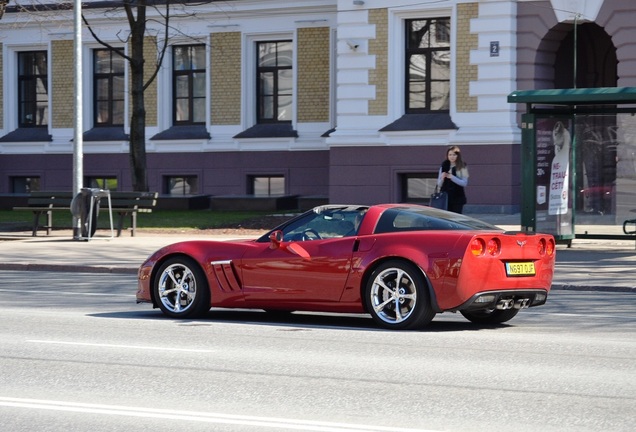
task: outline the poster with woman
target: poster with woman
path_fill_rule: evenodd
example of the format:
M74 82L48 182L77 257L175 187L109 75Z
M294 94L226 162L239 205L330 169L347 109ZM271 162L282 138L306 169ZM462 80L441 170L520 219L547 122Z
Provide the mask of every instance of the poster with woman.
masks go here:
M572 188L570 170L572 159L572 120L568 117L549 117L545 118L538 118L535 123L536 129L536 230L562 236L573 235Z

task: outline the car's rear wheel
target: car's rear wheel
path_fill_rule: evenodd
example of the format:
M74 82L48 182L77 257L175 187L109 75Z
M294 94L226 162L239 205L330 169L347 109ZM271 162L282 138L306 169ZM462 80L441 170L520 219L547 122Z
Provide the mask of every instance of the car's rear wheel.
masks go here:
M423 327L433 319L435 313L431 305L430 298L423 275L414 265L400 260L393 260L382 264L374 270L370 277L365 290L365 302L368 311L376 322L385 328L401 330L417 329Z
M155 279L153 288L156 301L163 313L174 318L192 318L204 315L210 309L210 293L208 283L200 266L193 260L187 257L174 257L162 264Z
M516 316L520 309L512 309L503 310L495 309L474 310L468 311L459 311L463 316L470 321L477 324L500 324L508 321Z

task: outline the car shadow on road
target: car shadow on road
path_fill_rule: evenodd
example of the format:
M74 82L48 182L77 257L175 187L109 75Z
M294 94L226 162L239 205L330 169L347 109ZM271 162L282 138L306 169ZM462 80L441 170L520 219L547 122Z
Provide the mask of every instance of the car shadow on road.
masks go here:
M197 319L173 319L162 314L159 310L114 312L90 314L91 317L115 319L134 319L172 321L178 326L187 327L194 327L211 326L215 324L244 324L264 326L283 327L280 331L309 331L315 329L330 330L373 331L392 331L381 327L372 320L370 316L363 314L325 314L297 312L291 313L270 313L259 310L212 309L205 317ZM414 331L433 332L479 331L510 327L512 326L508 324L492 325L477 325L468 321L453 319L453 317L445 314L437 317L425 327Z

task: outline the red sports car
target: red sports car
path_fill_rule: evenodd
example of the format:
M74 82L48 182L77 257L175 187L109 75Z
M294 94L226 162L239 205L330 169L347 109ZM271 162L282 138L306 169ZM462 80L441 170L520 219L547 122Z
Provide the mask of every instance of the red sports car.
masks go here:
M522 309L544 304L551 286L555 261L555 241L551 235L525 232L505 232L500 228L466 216L412 204L386 204L369 206L347 205L329 205L317 207L289 220L256 240L218 241L196 240L172 244L157 251L141 265L138 274L137 302L149 302L172 318L191 318L205 315L211 307L263 309L267 311L310 311L356 313L368 313L379 325L391 329L419 329L429 323L437 313L458 311L471 322L489 324L507 322Z

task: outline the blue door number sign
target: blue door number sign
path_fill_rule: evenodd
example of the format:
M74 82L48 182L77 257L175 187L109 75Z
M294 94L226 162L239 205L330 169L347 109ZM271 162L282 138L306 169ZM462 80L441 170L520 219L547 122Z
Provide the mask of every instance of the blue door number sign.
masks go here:
M494 41L490 42L490 56L493 57L499 56L499 41Z

